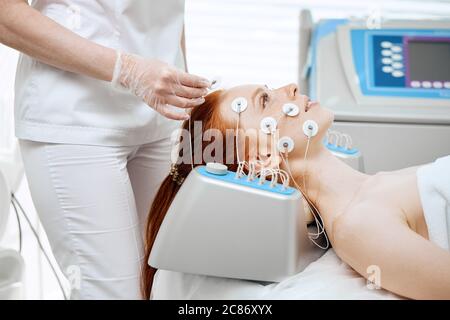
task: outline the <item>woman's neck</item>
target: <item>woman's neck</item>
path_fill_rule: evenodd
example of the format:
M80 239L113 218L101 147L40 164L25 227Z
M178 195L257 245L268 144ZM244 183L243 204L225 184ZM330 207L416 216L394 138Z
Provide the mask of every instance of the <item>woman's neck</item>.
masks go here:
M314 149L310 149L305 162L303 157L289 158L289 167L296 182L306 195L319 211L324 221L325 227L329 236L333 237L332 232L332 226L337 217L341 215L349 206L356 196L358 192L370 176L355 170L333 155L333 154L321 144Z

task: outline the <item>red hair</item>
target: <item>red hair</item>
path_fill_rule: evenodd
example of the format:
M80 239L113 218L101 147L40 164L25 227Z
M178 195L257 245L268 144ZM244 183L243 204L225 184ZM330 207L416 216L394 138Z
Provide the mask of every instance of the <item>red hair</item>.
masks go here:
M156 269L148 265L148 260L155 240L160 227L169 208L174 198L181 186L172 180L172 176L168 175L163 181L153 201L150 211L146 229L145 245L145 258L143 262L143 269L141 289L144 299L150 299L151 290ZM220 115L220 111L217 106L222 98L223 91L216 91L206 96L204 103L197 107L193 108L190 115L191 119L191 125L190 132L194 134L193 126L195 121L202 121L202 133L209 129L220 129L224 135L227 127ZM177 167L178 174L182 177L186 177L192 169L191 163L179 163ZM202 141L202 151L210 142L205 142L202 137L191 136L191 142L193 146L195 141ZM189 121L184 121L182 128L189 131ZM236 170L236 159L233 164L229 165L229 170ZM226 163L224 154L222 156L222 163ZM205 164L202 158L202 163L198 164L194 164L194 166ZM224 139L224 151L226 147Z

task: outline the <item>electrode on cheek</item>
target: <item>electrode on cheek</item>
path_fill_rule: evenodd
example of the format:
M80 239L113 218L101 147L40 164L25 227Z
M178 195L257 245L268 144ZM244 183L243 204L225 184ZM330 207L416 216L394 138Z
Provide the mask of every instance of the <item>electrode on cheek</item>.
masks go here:
M305 135L309 138L311 138L317 135L318 131L319 128L317 123L315 121L311 120L306 120L303 125L303 131Z
M231 107L234 112L239 113L245 111L248 105L247 99L243 97L239 97L239 98L234 99L231 104Z
M293 139L287 136L283 136L285 137L280 138L277 145L278 151L284 153L290 153L294 148L294 143Z
M267 134L271 134L276 131L277 127L277 122L274 118L270 117L266 117L262 119L260 123L260 129L263 133Z
M297 116L299 113L299 107L296 105L292 103L287 103L282 106L282 110L285 115L293 117Z

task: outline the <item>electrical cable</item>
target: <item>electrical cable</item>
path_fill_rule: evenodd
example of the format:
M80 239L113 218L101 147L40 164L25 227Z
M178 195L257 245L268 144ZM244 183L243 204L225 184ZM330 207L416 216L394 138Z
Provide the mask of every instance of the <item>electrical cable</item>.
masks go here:
M55 269L55 268L51 262L49 257L47 253L44 249L39 236L37 232L33 226L28 216L20 203L13 193L12 196L12 201L16 203L25 218L27 223L31 230L36 240L48 263L52 270L53 274L54 274L65 300L69 300L62 285L61 280L58 275Z
M14 202L12 198L11 199L11 203L14 209L17 222L18 232L19 230L19 247L18 251L21 255L22 251L22 246L23 238L22 231L22 227L20 219L18 210L15 203Z
M284 156L280 153L282 159L286 166L288 172L294 184L305 200L310 210L314 217L317 228L317 232L315 234L310 232L309 236L310 240L317 246L322 249L325 250L329 248L329 240L326 234L325 229L323 225L323 219L320 214L318 210L312 202L308 199L306 195L297 183L294 178L291 171L288 163ZM327 245L323 246L316 242L315 240L319 238L323 233Z

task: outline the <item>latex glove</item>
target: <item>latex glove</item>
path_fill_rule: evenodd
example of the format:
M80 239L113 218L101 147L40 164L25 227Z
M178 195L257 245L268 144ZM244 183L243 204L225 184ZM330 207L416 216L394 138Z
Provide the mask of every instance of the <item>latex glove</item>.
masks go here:
M172 106L180 108L191 108L200 105L205 101L204 97L208 92L207 88L210 86L210 81L201 77L189 74L157 59L148 59L134 55L118 53L112 83L114 87L121 86L140 98L152 108L167 118L175 120L187 120L190 116L184 112L176 112Z

